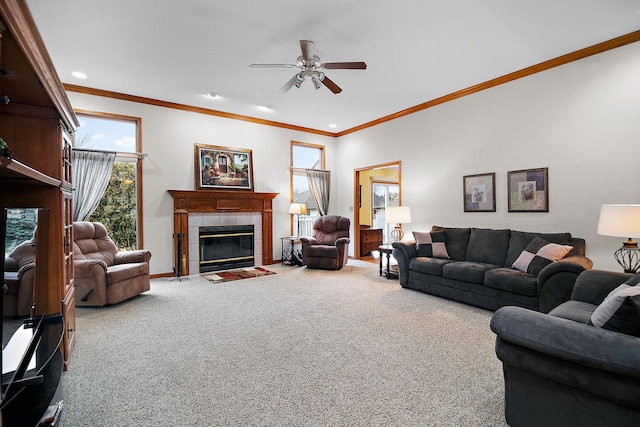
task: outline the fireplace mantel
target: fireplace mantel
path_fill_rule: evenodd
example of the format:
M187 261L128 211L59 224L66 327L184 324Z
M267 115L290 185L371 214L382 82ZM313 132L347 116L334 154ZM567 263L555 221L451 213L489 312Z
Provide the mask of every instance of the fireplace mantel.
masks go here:
M188 217L189 212L258 212L262 213L262 232L263 236L262 257L262 265L273 264L272 201L279 193L264 193L247 191L179 190L168 190L174 201L174 236L181 235L181 253L189 260ZM178 255L177 247L173 245L176 251L174 255L174 267L177 271L182 268L181 275L189 275L189 265L184 266Z

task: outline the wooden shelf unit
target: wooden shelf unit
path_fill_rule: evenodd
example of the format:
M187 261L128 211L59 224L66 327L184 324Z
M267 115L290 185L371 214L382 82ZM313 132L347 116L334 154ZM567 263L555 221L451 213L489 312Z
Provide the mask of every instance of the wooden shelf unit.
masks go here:
M65 370L75 341L74 287L73 282L71 150L75 129L79 124L25 2L18 0L0 0L0 18L6 31L0 32L0 68L8 72L0 77L0 96L9 96L9 104L0 103L0 137L7 142L12 153L11 158L0 157L0 208L46 208L46 236L47 246L43 256L39 255L34 287L35 314L62 314L64 318L64 331L62 348Z

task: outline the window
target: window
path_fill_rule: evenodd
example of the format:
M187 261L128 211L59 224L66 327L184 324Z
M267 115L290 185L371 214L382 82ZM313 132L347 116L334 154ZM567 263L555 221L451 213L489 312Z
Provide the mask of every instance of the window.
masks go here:
M78 129L75 141L75 148L91 150L116 152L116 158L113 167L110 180L100 204L87 220L96 221L104 224L119 250L130 250L143 246L142 235L142 191L141 187L142 167L142 158L138 154L141 150L141 120L137 118L99 113L77 112L81 125Z
M294 234L301 236L311 236L312 225L313 221L319 214L318 208L309 191L309 186L306 174L306 169L324 169L325 165L325 159L324 146L291 141L291 182L291 202L305 203L307 210L307 215L295 215L292 219L292 230L296 231Z

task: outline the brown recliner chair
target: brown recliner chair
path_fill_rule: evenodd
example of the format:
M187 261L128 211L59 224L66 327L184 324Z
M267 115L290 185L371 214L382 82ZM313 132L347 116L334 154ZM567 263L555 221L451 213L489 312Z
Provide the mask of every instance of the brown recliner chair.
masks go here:
M302 244L302 261L309 268L332 270L338 270L347 264L348 252L350 221L348 218L335 215L325 215L314 220L312 233L313 237L305 237L301 238Z
M73 222L74 242L74 271L76 290L76 306L101 306L115 304L138 295L150 289L149 264L151 253L146 250L138 250L119 252L103 224L96 222Z
M22 316L30 316L34 295L35 268L36 256L36 245L35 238L25 241L17 246L5 257L4 272L4 282L7 287L3 301L3 317Z

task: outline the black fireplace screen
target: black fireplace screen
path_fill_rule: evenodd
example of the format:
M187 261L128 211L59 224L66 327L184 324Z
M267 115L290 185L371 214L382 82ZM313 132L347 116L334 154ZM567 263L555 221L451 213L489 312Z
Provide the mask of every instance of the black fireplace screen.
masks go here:
M219 226L199 227L199 234L200 259L199 264L201 273L205 272L216 271L240 267L246 267L255 265L254 254L254 225L233 225L231 226Z

